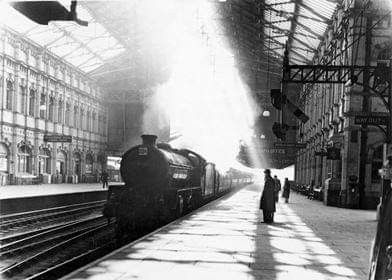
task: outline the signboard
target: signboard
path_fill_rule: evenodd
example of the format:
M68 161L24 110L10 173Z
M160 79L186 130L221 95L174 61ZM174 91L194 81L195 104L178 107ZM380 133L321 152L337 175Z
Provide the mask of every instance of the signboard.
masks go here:
M354 123L357 125L388 125L389 121L389 117L388 116L384 116L366 115L358 115L360 116L355 116Z
M299 149L307 147L305 143L285 142L287 143L283 142L277 142L279 143L274 143L274 147L277 148L292 148Z
M258 152L266 154L278 154L282 155L286 154L286 150L285 149L273 148L260 148L262 149L258 149Z
M47 142L67 142L71 143L72 141L72 136L66 135L54 134L52 135L44 135L44 141Z
M146 147L139 147L138 150L138 155L140 155L144 156L148 155L148 148Z

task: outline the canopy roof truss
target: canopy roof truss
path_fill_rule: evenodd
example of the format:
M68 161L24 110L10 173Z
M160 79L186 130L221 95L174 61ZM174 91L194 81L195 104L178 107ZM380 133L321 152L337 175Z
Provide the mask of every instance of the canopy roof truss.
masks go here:
M76 22L68 21L62 21L50 22L49 25L40 25L32 21L14 9L6 1L0 2L1 18L1 23L8 28L16 31L22 35L35 42L71 64L77 67L82 71L87 73L105 64L110 59L124 52L125 50L124 44L105 28L100 19L97 20L86 7L79 5L77 7L78 16L89 22L87 27L78 25ZM59 1L69 10L71 1Z
M339 0L293 0L289 1L277 0L265 0L261 4L264 10L265 31L264 36L266 42L271 42L272 46L277 49L276 53L282 57L286 43L289 51L289 57L294 63L310 64L315 53L326 31L338 4Z

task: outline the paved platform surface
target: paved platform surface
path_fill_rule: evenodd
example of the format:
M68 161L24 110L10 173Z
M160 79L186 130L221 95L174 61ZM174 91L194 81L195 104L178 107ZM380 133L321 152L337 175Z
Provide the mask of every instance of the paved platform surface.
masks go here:
M65 279L122 279L191 279L204 280L208 279L241 280L261 279L265 280L282 279L309 279L313 280L332 279L336 280L347 279L366 279L370 246L376 226L375 211L350 210L323 206L322 202L309 200L293 192L289 204L279 203L274 224L269 225L260 222L262 218L257 208L261 189L256 185L251 185L238 192L214 202L142 239L124 247L93 263L69 275Z
M90 184L50 184L28 185L12 185L0 186L0 199L4 199L24 197L31 197L47 195L51 195L69 193L85 192L98 191L106 191L107 189L102 189L102 183L94 183ZM118 184L120 183L114 182L108 184Z

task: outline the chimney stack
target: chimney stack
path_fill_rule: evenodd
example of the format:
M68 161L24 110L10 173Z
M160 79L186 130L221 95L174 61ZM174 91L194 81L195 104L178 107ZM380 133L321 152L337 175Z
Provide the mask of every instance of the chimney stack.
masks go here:
M141 136L143 143L143 145L154 146L156 146L156 141L158 137L155 135L145 134Z

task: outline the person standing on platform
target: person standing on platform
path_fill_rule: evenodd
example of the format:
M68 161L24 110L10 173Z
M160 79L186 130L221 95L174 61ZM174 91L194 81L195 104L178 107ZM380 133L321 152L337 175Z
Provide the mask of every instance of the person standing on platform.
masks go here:
M103 170L101 174L101 180L103 184L103 189L105 189L105 186L108 186L108 182L109 176L106 170Z
M260 209L263 210L263 219L265 223L272 223L274 218L274 212L276 211L275 206L275 183L272 177L271 176L271 172L268 168L264 171L265 177L264 187L260 201Z
M273 181L274 179L275 185L275 202L278 202L279 200L279 193L281 190L281 183L279 179L278 179L276 175L275 174Z
M290 194L290 184L287 177L286 179L285 177L285 181L284 183L282 197L285 198L285 203L288 203Z

